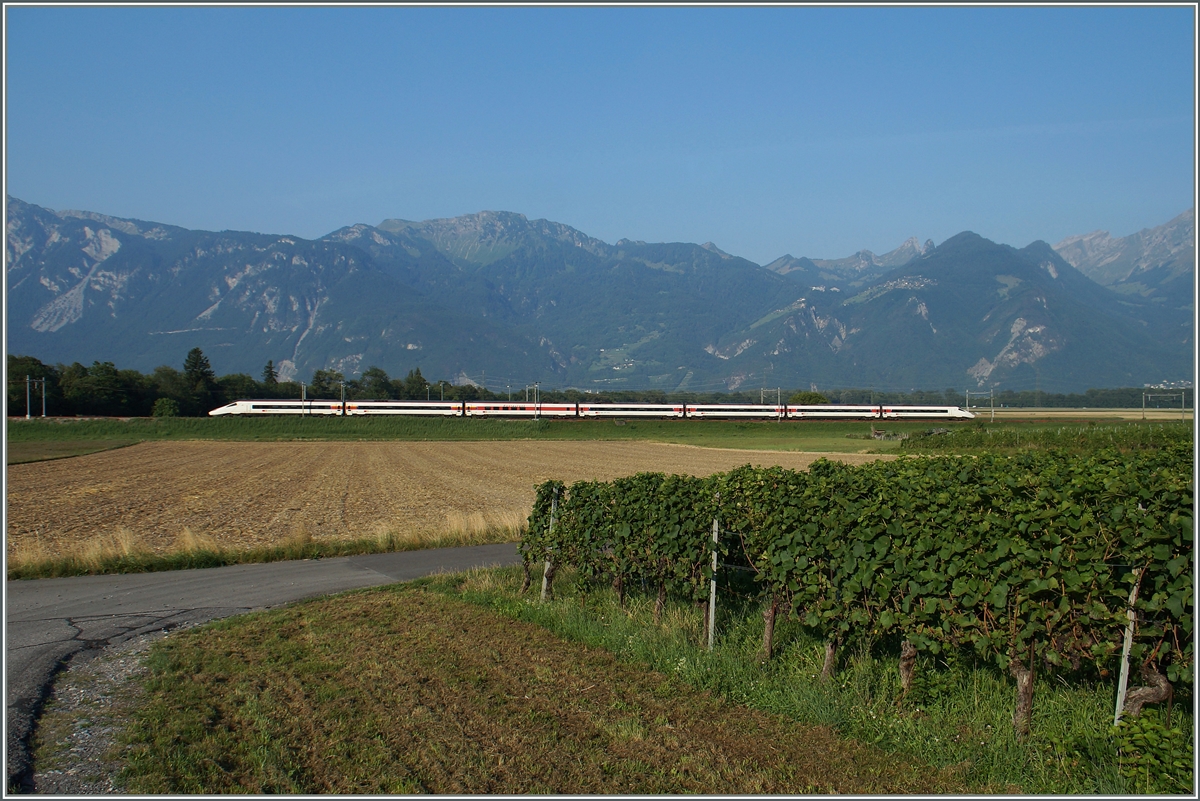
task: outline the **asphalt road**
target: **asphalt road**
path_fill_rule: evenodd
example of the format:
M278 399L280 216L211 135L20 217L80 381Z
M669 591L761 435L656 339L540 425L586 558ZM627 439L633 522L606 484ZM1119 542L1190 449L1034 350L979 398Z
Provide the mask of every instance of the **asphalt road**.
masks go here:
M141 635L285 604L309 597L408 580L440 572L459 572L473 567L520 564L515 543L334 558L128 575L96 576L6 582L6 768L8 788L27 787L32 770L29 745L36 720L58 674L72 659L86 658L109 646Z

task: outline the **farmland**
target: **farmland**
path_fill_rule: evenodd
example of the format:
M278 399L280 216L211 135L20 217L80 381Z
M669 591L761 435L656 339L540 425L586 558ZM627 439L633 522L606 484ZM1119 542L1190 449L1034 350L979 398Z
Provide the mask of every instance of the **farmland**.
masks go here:
M667 471L702 476L748 463L804 468L821 454L716 449L648 442L252 442L158 441L67 459L8 466L8 552L9 558L60 557L92 543L124 539L126 546L163 554L188 537L232 549L266 548L300 536L320 542L377 536L388 531L402 537L415 537L452 528L520 528L532 505L535 485L549 478L605 480L642 471ZM843 454L835 457L855 463L880 458L873 455Z
M921 650L909 687L895 658L899 639L876 614L878 634L843 642L834 679L821 682L827 635L785 606L775 630L775 657L763 664L764 601L753 581L722 588L716 651L704 651L702 619L689 592L672 591L660 618L652 582L624 581L622 593L565 565L548 604L519 593L520 570L490 571L425 585L437 593L487 607L485 616L428 595L388 591L320 602L267 618L243 618L184 639L154 656L153 698L129 730L129 785L152 791L332 791L428 790L447 792L954 792L960 780L976 792L1146 793L1191 785L1191 771L1144 769L1158 759L1190 764L1184 736L1192 724L1192 689L1183 685L1165 710L1151 708L1134 734L1113 733L1111 653L1104 672L1060 687L1062 670L1041 667L1031 734L1013 733L1012 680L996 663L958 647ZM437 427L475 421L403 421L407 430L338 428L351 420L305 421L301 437L283 421L240 421L224 429L199 421L173 421L139 444L67 459L9 466L9 548L70 550L93 538L124 536L151 550L169 550L191 536L228 548L255 549L303 536L331 543L388 529L408 535L473 527L515 540L541 481L609 481L649 470L708 477L748 463L803 470L817 458L815 443L837 443L841 462L904 468L890 456L849 450L903 450L901 442L868 440L868 424L791 427L760 423L678 425L669 421L640 421L623 426L489 421L436 442ZM996 446L1023 451L1049 448L1134 454L1191 441L1191 424L1119 422L1108 419L1009 421L955 427L952 436L908 441L975 454ZM132 427L120 421L34 422L19 441L60 448L65 435L124 445ZM717 769L673 772L705 715L707 751ZM387 741L385 724L355 725L375 710L416 740ZM384 631L392 656L355 651L366 634ZM576 644L567 650L538 630L512 626L505 618L535 623ZM462 737L461 715L476 716L486 738ZM364 768L344 760L358 737L370 763ZM373 695L382 671L391 670L391 694ZM567 754L555 745L565 732L582 744ZM595 663L594 646L613 652L620 662ZM233 725L210 725L204 716L219 708ZM736 715L719 719L704 690ZM1161 747L1137 745L1141 732L1163 737ZM928 424L886 424L888 430L918 432ZM595 680L601 674L627 690L617 695ZM462 637L445 625L447 615L466 622ZM930 763L926 785L908 765ZM854 546L849 516L842 527L846 549ZM497 714L511 716L512 725L488 729ZM746 445L741 449L696 447L695 442ZM861 743L876 743L891 755L883 760ZM746 727L779 733L763 739L745 734ZM398 615L414 620L413 631L393 624ZM245 717L245 692L258 699ZM834 731L860 743L825 739ZM743 717L747 705L769 717ZM693 438L693 444L646 440ZM512 689L537 685L544 695ZM627 759L607 756L628 746Z
M636 420L607 421L354 418L196 419L19 419L7 421L9 578L210 566L230 563L517 540L531 507L534 486L546 480L605 480L647 471L703 476L749 463L802 469L823 454L850 464L910 452L968 452L1055 447L1085 454L1098 447L1139 448L1192 439L1191 421L1120 421L1104 409L1086 418L1032 418L951 424L948 435L931 436L928 421L882 421L874 439L872 421L807 422Z

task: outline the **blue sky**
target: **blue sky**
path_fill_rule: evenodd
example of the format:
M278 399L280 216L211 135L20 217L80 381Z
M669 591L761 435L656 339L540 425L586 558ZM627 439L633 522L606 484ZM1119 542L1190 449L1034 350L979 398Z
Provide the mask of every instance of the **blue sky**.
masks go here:
M77 208L204 229L239 229L317 237L350 223L454 216L490 208L566 223L602 240L707 241L762 264L784 254L836 259L863 248L885 253L911 235L940 242L965 229L1017 247L1103 228L1118 237L1163 223L1193 205L1195 189L1195 12L1193 7L806 7L726 8L320 7L6 7L6 189L21 200L57 209Z

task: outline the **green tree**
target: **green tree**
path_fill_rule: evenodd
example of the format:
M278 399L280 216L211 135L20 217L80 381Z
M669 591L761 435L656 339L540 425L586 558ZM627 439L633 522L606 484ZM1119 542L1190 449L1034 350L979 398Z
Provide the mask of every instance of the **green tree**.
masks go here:
M242 373L236 373L223 376L218 379L219 390L217 400L219 405L236 400L251 399L257 396L259 384L248 374Z
M181 415L190 402L190 393L184 375L178 370L167 365L163 365L154 369L149 379L154 390L156 397L173 399L179 407Z
M185 413L192 415L204 414L217 404L219 388L215 373L206 357L198 347L189 351L185 359L183 374L189 393L188 403L185 408Z
M26 376L36 380L45 379L45 384L30 385L29 397L33 415L40 416L42 409L42 391L46 393L45 409L48 415L60 415L65 413L59 384L60 371L53 366L44 364L36 358L27 356L16 356L9 354L7 358L7 375L9 383L7 389L8 415L24 416L26 412L26 391L25 380Z
M278 383L278 374L275 368L272 360L268 360L262 372L262 382L265 387L270 388L276 387Z
M361 398L366 399L386 400L393 398L393 385L386 372L377 366L372 366L363 372L359 383Z
M216 376L207 358L199 347L190 350L185 358L184 367L184 373L190 383L197 384L216 385Z
M152 412L152 417L175 417L179 415L180 408L178 403L173 398L161 397L155 401Z
M477 385L471 384L466 384L462 385L447 385L445 395L446 400L471 401L483 400L481 389Z
M340 399L341 385L344 380L343 373L335 371L319 369L314 371L313 378L308 386L307 397L317 399Z
M60 380L65 401L75 413L102 416L116 416L126 414L128 406L125 388L122 384L121 378L113 363L96 361L89 369L77 362L64 369Z
M831 402L826 396L818 392L806 391L798 391L789 397L788 403L792 405L812 405L827 404Z
M404 379L401 390L403 399L414 400L424 400L429 382L423 377L419 368L410 370Z
M130 369L117 370L117 375L121 393L123 398L123 414L142 417L150 415L157 396L153 382L149 377L136 370Z

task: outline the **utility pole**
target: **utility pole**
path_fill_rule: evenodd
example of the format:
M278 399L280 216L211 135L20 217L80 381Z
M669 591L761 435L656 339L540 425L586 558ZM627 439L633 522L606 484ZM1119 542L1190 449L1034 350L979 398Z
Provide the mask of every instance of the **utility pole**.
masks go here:
M304 382L300 382L302 393L302 398L301 415L304 416L306 411L306 385Z
M1151 393L1143 392L1143 412L1142 419L1146 420L1147 399L1169 398L1173 400L1176 393ZM1186 389L1178 393L1180 397L1181 405L1181 421L1186 420L1185 408L1186 398Z
M31 419L30 400L30 394L31 380L29 375L27 374L25 379L26 387L26 419Z
M982 391L976 392L972 392L968 389L966 392L966 406L964 408L968 411L970 411L970 406L969 399L972 394L980 398L984 393ZM988 395L991 400L992 414L992 421L994 421L994 389L990 389Z

